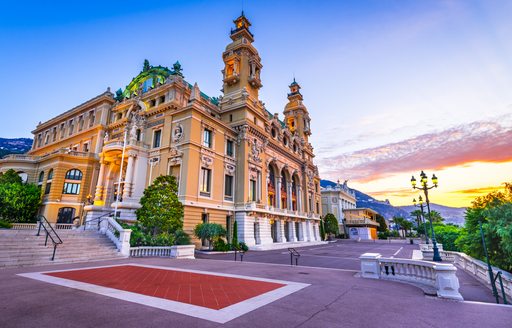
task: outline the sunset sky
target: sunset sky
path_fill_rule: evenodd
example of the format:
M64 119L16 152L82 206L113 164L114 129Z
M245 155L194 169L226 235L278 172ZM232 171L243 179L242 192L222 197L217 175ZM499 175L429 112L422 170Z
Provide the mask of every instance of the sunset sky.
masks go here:
M487 193L512 178L512 10L512 1L279 1L245 0L243 6L263 62L261 98L271 112L283 112L290 81L296 77L312 118L312 142L322 179L349 179L349 185L380 199L389 199L394 205L408 205L419 193L411 191L409 179L423 170L430 176L434 173L439 177L439 188L431 193L432 202L453 206L467 206L475 196ZM3 5L0 14L0 73L3 82L0 93L3 103L0 137L31 137L31 131L37 124L63 112L97 95L110 86L113 91L126 86L140 71L145 57L154 65L170 66L177 60L181 61L186 79L191 83L197 82L202 91L211 96L220 96L222 62L221 53L229 42L229 30L242 8L242 1L126 1L53 2L51 6L43 2L12 1Z

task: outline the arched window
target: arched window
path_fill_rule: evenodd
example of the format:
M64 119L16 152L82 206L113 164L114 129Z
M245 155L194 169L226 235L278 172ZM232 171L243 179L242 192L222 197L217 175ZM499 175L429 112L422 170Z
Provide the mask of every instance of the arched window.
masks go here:
M76 169L72 169L67 172L65 176L65 180L63 190L63 194L69 194L76 195L80 194L80 190L81 184L74 181L80 181L82 178L82 173L80 170Z
M44 194L46 195L50 193L51 187L53 176L53 169L49 169L51 170L48 173L47 180L45 188L45 192Z
M41 171L39 175L38 182L40 184L43 182L44 178L44 171Z
M81 180L82 178L82 173L80 170L76 169L72 169L66 172L65 179L74 180Z
M58 212L58 216L57 223L63 223L68 224L73 223L73 218L75 213L75 209L70 207L61 207Z

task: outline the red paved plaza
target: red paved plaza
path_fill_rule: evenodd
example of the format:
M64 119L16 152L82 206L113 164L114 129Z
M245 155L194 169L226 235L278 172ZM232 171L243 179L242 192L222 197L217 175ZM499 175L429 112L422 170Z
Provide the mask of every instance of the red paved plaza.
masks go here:
M79 270L46 273L46 275L71 280L87 283L169 300L190 304L218 310L265 293L279 288L286 285L276 283L197 273L183 271L162 269L129 265Z

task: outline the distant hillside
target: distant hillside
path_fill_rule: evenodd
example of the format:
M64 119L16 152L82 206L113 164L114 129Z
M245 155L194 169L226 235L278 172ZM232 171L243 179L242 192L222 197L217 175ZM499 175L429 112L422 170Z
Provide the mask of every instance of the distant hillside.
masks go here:
M6 155L11 154L18 154L25 153L31 149L32 145L32 139L28 138L15 138L11 139L7 138L0 138L0 158Z
M445 223L451 223L459 225L464 225L465 218L464 220L466 208L464 207L458 208L454 207L450 207L436 204L430 204L430 208L440 213L443 218L445 219ZM400 206L400 208L408 212L410 212L416 209L413 205L408 206Z
M363 207L373 209L387 219L391 219L395 216L399 216L410 219L410 212L416 209L413 205L407 206L393 206L388 200L382 201L376 199L360 191L350 188L355 192L356 198L356 206L363 208ZM464 218L465 208L456 208L435 204L431 204L431 210L436 210L445 218L447 223L452 223L460 225L464 224ZM321 180L321 187L325 187L330 186L334 187L337 183L327 180Z

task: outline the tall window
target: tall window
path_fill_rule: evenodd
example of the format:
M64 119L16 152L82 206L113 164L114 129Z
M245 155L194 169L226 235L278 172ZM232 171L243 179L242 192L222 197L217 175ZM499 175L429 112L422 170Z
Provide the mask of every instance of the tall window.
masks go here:
M207 213L202 213L201 220L202 218L202 223L208 223L209 221L209 214Z
M89 113L89 127L92 127L94 125L95 121L95 111L93 110L92 109Z
M249 188L249 197L250 201L256 202L255 201L257 200L256 196L257 192L257 187L256 180L251 179L250 181Z
M87 142L83 144L82 148L83 152L89 152L89 143Z
M61 139L64 138L65 134L65 123L61 123L60 128L60 137Z
M155 132L154 130L153 141L153 148L157 148L160 147L161 137L161 130L156 130Z
M78 121L79 119L78 127L79 125L79 131L83 130L84 124L84 119L83 115L80 115Z
M204 196L210 196L211 186L211 170L206 168L201 168L200 187L200 194Z
M38 178L38 186L41 190L42 187L42 185L44 178L44 171L41 171Z
M44 194L46 195L50 193L51 187L53 176L53 169L49 169L51 170L48 173L47 181L46 183L45 190Z
M80 189L81 183L79 182L82 178L82 173L80 170L76 169L72 169L67 172L65 176L65 180L63 190L63 194L70 194L77 195L80 193Z
M234 156L234 142L231 140L227 140L226 145L226 155L232 157Z
M225 193L224 191L225 200L233 201L233 176L229 175L225 175Z
M203 136L203 144L205 147L212 148L212 131L208 129L204 129Z
M69 119L69 135L72 135L74 128L74 122L72 118L70 121Z
M58 128L54 127L52 133L52 141L55 142L57 138L57 129Z

